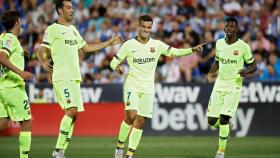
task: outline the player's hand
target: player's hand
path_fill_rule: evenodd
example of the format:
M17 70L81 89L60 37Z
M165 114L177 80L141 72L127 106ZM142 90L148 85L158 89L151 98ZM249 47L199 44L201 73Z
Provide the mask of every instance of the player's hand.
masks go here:
M122 36L118 35L114 36L110 39L110 44L111 46L114 45L121 43L124 41Z
M218 75L217 73L211 73L207 75L207 81L210 83L215 82L216 79Z
M19 74L21 78L25 79L23 80L26 81L32 80L33 76L32 74L26 71L21 71L23 72L19 72L21 73Z
M192 47L192 51L196 51L201 52L203 50L203 46L207 44L208 43L202 43L204 44L200 44L194 47Z
M124 73L124 68L120 65L118 65L115 70L115 71L121 75Z
M53 63L52 65L51 60L50 60L46 61L46 62L42 64L43 69L47 72L52 72L53 66L52 67Z
M238 75L239 73L241 77L247 77L248 75L247 70L245 69L241 69L240 71L239 69Z

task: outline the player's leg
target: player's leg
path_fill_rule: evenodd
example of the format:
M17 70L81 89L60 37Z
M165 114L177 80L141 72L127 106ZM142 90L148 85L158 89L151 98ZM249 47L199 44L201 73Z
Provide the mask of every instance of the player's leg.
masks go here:
M0 91L0 131L1 131L7 128L9 121L8 113L6 105L3 103L5 103L3 99L2 100L2 96L1 93L5 91L1 90Z
M219 138L219 147L218 151L216 155L216 158L223 158L224 156L225 151L227 143L229 136L230 130L230 126L229 122L231 117L234 116L235 113L238 106L239 101L240 97L240 92L223 92L222 97L223 101L223 105L220 111L220 119Z
M31 144L31 115L30 106L26 92L24 87L14 87L16 88L7 89L6 88L5 93L1 93L2 96L5 101L7 109L8 115L12 121L19 121L21 129L20 128L19 140L20 158L28 158ZM14 96L17 96L17 99L14 99Z
M55 150L53 153L53 157L58 158L64 158L64 152L67 148L71 138L73 132L74 124L75 121L77 117L79 111L84 111L83 105L82 104L80 86L80 82L74 81L59 81L53 83L56 94L59 104L62 108L63 109L65 109L65 114L61 121L59 132L59 134L56 145Z
M209 100L207 112L208 119L208 123L209 125L218 129L220 125L219 116L220 111L222 104L221 96L221 92L213 91L212 92Z
M123 158L123 154L125 143L131 130L132 125L134 122L136 118L138 109L139 99L139 94L134 92L128 91L124 91L124 96L125 110L126 116L125 120L121 123L119 132L118 139L117 147L115 153L115 158Z
M32 125L31 120L26 120L24 121L20 121L20 125L21 129L19 136L20 152L20 158L28 158L29 153L31 144L31 129Z
M130 134L129 139L128 150L126 156L130 158L132 158L140 142L142 135L144 126L147 118L152 118L153 108L153 102L154 98L153 94L143 94L143 92L140 96L139 105L139 111L137 112L137 116L134 122L133 127Z

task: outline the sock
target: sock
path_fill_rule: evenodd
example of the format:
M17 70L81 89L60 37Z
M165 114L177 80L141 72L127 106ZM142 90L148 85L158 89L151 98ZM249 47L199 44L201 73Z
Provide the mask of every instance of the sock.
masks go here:
M129 148L127 152L127 156L133 156L135 151L136 150L134 150L130 148Z
M129 143L128 148L133 150L134 151L135 151L139 144L143 131L143 130L138 129L134 128L133 127L129 138ZM132 155L128 155L131 154L129 150L128 149L127 155L132 156L133 156L133 152L132 151Z
M19 135L19 142L20 154L20 158L28 158L29 153L31 144L31 132L29 131L21 131Z
M60 130L56 146L56 149L64 149L64 145L66 141L68 135L71 128L71 126L73 119L70 117L66 115L65 114L62 120L61 119Z
M218 121L212 126L218 129L220 126L220 119L216 120Z
M64 145L64 152L66 150L71 139L73 132L74 127L74 123L72 123L68 134Z
M124 143L126 140L128 136L131 129L131 125L128 125L124 120L121 124L119 133L118 140L117 148L122 149L124 148Z
M226 144L228 139L229 133L229 124L225 125L220 125L219 136L219 148L218 152L223 153L225 152Z

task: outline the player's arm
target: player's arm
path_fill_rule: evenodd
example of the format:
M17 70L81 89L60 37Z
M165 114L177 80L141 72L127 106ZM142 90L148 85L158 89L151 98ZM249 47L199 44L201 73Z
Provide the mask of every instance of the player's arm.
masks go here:
M124 40L123 39L121 36L115 36L110 39L104 42L97 44L89 44L85 43L85 44L82 48L83 51L89 53L95 52L102 49L107 47L110 46L120 43Z
M0 64L4 66L10 70L14 72L24 79L26 81L28 81L32 79L33 77L34 76L30 73L25 71L23 71L18 68L13 64L10 62L7 54L5 51L1 50L0 53Z
M257 67L252 54L250 46L247 43L244 47L244 60L246 64L245 63L245 68L240 70L239 70L238 74L239 73L241 77L246 77L251 74L257 70Z
M37 51L37 56L39 60L40 64L43 68L44 70L48 72L52 72L53 67L50 59L47 58L49 57L51 52L50 53L50 49L44 46L41 46L38 52Z
M121 47L116 55L115 55L110 63L110 65L111 69L115 71L120 74L123 74L124 73L124 69L121 65L121 64L126 57L127 59L128 53L127 55L128 50L126 50L130 47L129 44L125 43L121 46Z
M241 77L246 77L251 74L255 72L257 69L257 67L255 61L251 62L253 63L247 64L246 63L246 68L242 69L237 73L239 73Z
M210 82L214 82L218 75L219 66L219 62L216 60L215 62L211 67L209 71L207 76L207 80Z
M191 48L184 49L180 48L182 49L178 49L173 47L169 47L167 51L168 52L167 56L176 57L178 57L192 54L194 52L198 52L203 50L203 46L207 44L208 43L202 43L204 44L200 44Z

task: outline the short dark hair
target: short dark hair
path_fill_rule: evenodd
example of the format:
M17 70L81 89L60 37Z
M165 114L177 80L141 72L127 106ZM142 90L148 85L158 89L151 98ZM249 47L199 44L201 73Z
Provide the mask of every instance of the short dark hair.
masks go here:
M139 24L141 21L149 22L150 20L153 24L153 20L151 16L147 15L142 15L141 17L140 15L138 22L139 20Z
M5 29L7 31L11 30L15 25L15 23L19 20L20 16L20 13L17 11L5 11L2 16L1 19L1 23Z
M224 22L233 22L237 25L235 26L238 26L238 22L236 18L232 17L227 17L229 18L226 18Z
M59 16L59 14L58 10L63 8L63 3L64 1L68 1L73 2L70 0L55 0L55 4L56 10L58 14Z

